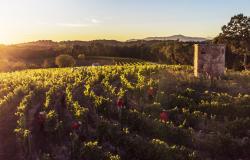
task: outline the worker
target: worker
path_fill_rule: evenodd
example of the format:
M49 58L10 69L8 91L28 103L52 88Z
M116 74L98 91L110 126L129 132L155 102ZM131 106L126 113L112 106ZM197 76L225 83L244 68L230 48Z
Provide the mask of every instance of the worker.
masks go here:
M169 115L167 111L166 110L162 110L162 112L160 114L160 118L161 122L167 123L166 122L168 121Z
M74 121L73 123L72 121L71 128L74 130L78 130L81 126L82 123L79 121Z

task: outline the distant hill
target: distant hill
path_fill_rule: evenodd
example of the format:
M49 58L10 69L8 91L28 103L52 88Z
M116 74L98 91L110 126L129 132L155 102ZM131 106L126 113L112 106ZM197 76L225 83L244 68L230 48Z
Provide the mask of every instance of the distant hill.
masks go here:
M29 42L25 43L21 43L13 45L11 46L20 47L33 47L31 46L36 47L53 47L57 46L57 42L55 42L51 40L40 40L38 41Z
M127 41L136 41L140 40L151 41L156 40L160 41L173 40L178 40L184 42L201 42L209 40L209 39L201 37L190 37L182 35L172 35L174 36L164 37L149 37L142 39L132 39Z
M81 46L87 46L91 44L100 44L104 45L115 46L121 45L124 43L119 41L113 40L101 40L83 41L78 40L70 41L61 41L57 42L50 40L40 40L31 42L23 43L22 43L11 45L8 46L23 47L35 47L46 48L50 48L57 47L61 45L62 46L72 46L76 45ZM5 47L3 44L2 46ZM1 44L0 46L1 47Z

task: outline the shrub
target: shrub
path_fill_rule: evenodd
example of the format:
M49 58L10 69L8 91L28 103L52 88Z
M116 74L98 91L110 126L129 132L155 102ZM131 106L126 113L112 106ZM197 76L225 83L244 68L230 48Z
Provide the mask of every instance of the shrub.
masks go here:
M43 63L43 67L46 68L50 68L55 66L55 63L53 59L45 59Z
M101 136L105 137L105 140L109 141L111 144L119 148L123 148L123 149L126 153L122 159L142 159L149 160L147 159L162 160L169 160L176 159L180 160L193 159L197 159L197 156L193 154L192 150L185 148L187 147L181 146L169 146L166 142L159 139L155 138L149 141L145 139L137 134L128 133L128 134L125 133L120 130L119 126L116 126L104 121L102 121L98 127L98 131ZM163 133L166 134L168 133Z
M78 57L79 60L85 60L86 57L85 54L79 54Z
M101 146L99 146L97 141L91 141L89 142L85 142L83 146L82 153L81 151L82 155L82 158L94 160L98 160L105 159L105 155L103 150Z
M60 67L73 67L75 64L76 63L74 58L73 57L69 55L64 54L62 55L57 56L55 60L55 64Z

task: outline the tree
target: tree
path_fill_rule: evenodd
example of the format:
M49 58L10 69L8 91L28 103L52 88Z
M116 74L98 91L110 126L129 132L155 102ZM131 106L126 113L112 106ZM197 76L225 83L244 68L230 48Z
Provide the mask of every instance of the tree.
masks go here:
M247 69L247 57L250 53L250 17L244 16L243 14L239 14L234 16L233 16L228 24L223 26L222 29L222 33L217 37L217 41L225 43L223 42L225 42L229 45L233 52L238 53L236 54L244 55L244 57L243 64L245 69Z
M161 47L159 51L165 56L165 59L167 63L172 64L187 64L191 65L192 63L193 55L192 44L176 41L172 41L167 44Z
M43 61L43 65L41 65L45 68L50 68L55 66L55 62L54 59L46 59Z
M60 67L73 67L75 64L76 63L74 58L72 56L65 54L57 56L55 60L55 64Z

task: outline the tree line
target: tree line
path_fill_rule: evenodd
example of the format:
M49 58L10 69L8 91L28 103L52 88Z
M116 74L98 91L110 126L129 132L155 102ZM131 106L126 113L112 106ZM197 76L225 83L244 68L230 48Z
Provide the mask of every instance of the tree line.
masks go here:
M60 55L70 55L74 60L79 60L79 56L87 57L88 56L99 56L114 57L133 58L160 63L169 64L174 64L193 65L193 45L198 42L194 42L168 41L145 41L141 40L129 42L121 42L113 40L78 41L68 41L56 42L43 40L29 43L8 46L0 45L0 70L7 67L11 70L27 67L28 68L55 67L57 67L55 60ZM211 41L203 42L204 43L227 44L226 57L226 67L230 69L240 70L249 68L247 59L250 54L250 18L241 14L239 14L232 17L228 24L224 25L220 34ZM79 63L74 63L79 65Z

